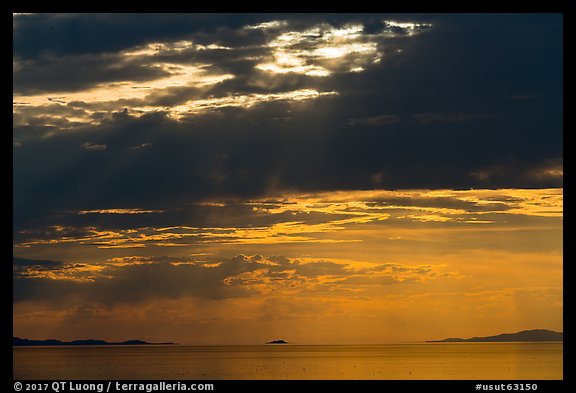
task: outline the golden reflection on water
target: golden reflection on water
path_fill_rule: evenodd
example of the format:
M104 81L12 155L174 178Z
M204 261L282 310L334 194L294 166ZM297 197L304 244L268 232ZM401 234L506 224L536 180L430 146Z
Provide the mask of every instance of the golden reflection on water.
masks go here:
M420 343L414 344L366 345L271 345L249 346L138 346L58 347L13 347L13 379L232 379L381 379L396 380L419 379L447 379L542 380L563 378L563 343Z

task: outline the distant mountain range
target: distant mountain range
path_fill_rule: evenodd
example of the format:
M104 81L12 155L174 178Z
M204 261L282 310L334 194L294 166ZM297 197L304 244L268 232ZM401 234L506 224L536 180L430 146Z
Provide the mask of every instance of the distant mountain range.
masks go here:
M24 339L16 337L13 337L13 346L86 346L109 345L173 345L175 344L170 342L158 343L150 343L140 340L129 340L121 342L109 342L102 340L89 339L83 340L76 340L67 342L53 339L41 340L36 340Z
M506 333L494 336L478 337L474 337L466 339L460 338L448 338L441 340L426 341L429 342L531 342L554 341L563 341L563 334L564 333L541 329L536 329L534 330L527 330L514 333Z
M265 343L268 344L288 344L288 342L284 340L280 339L276 340L275 340Z

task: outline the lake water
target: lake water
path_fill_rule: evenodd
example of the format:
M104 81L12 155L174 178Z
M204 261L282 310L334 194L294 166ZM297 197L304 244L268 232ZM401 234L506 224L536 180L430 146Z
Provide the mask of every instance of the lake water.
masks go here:
M283 345L239 346L107 346L85 347L13 347L13 379L139 379L177 380L224 379L383 379L387 380L430 379L477 379L542 380L563 378L563 343L420 343L415 344L367 345Z

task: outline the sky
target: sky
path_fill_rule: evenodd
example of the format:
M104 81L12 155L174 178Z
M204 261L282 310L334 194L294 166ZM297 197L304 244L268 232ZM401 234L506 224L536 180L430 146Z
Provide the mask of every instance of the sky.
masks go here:
M186 344L260 344L276 338L302 344L373 344L488 335L539 328L563 331L563 65L563 19L558 14L24 14L13 15L13 335L28 338L171 341Z

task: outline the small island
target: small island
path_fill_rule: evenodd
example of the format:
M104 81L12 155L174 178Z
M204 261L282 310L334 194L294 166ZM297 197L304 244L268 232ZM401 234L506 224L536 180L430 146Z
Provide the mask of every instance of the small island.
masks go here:
M52 339L42 340L23 339L18 337L13 337L13 346L85 346L108 345L174 345L176 344L171 342L155 343L151 343L140 340L129 340L121 342L108 342L104 340L100 340L90 339L69 341L69 342Z
M268 344L288 344L288 342L284 340L280 339L276 340L275 340L265 343Z
M434 343L443 342L559 342L563 341L563 333L542 329L536 329L532 330L527 330L514 333L506 333L494 336L478 337L474 337L465 339L461 338L448 338L440 340L425 341Z

